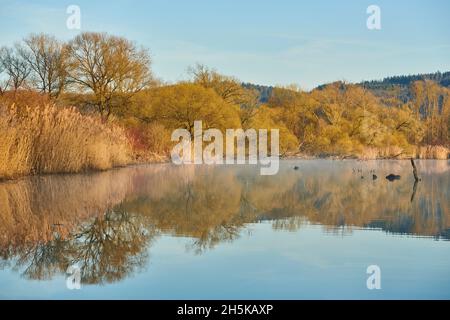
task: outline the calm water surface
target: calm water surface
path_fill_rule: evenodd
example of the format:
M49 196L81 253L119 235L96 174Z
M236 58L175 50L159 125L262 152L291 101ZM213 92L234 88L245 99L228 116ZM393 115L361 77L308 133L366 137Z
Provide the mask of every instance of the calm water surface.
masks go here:
M422 181L415 186L410 163L406 161L282 161L279 174L272 176L259 176L259 168L252 166L191 166L179 167L168 164L132 167L94 174L32 177L0 184L0 298L107 299L301 299L318 298L333 299L450 298L450 161L417 161ZM381 290L367 290L368 265L378 265L381 269ZM78 266L81 278L81 290L68 290L66 283L68 266ZM401 180L390 182L383 178L390 173L401 174ZM375 170L378 179L373 181L371 170Z

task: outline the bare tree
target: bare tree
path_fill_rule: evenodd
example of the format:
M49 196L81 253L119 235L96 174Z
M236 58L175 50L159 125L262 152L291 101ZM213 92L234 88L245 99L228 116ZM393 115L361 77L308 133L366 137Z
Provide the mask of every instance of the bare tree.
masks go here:
M25 86L30 74L31 69L28 63L23 58L19 53L19 47L20 46L16 45L12 48L8 47L2 47L0 50L0 62L6 74L7 80L7 86L4 90L11 89L15 92L20 88L26 87Z
M0 96L3 96L9 85L9 81L10 79L8 75L6 74L5 69L3 65L3 57L1 54L1 50L0 53Z
M145 49L139 49L133 43L126 39L121 37L111 36L105 33L95 33L87 32L79 35L68 44L68 80L84 93L92 94L94 98L93 103L101 115L104 120L107 120L114 108L126 105L129 98L135 93L148 86L151 82L150 59L148 53Z
M48 94L52 97L58 97L63 90L66 82L66 54L65 45L52 36L43 34L32 34L24 40L25 45L19 48L19 51L24 60L27 61L32 71L32 80L37 89L44 93Z

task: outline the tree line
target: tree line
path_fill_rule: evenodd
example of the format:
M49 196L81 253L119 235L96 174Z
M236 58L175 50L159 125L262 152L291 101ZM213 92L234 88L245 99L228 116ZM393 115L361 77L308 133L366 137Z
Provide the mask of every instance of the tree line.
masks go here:
M432 80L424 79L410 82L407 86L384 88L382 94L361 84L338 82L325 85L308 92L302 90L295 86L275 87L265 90L242 82L234 77L224 75L201 64L189 68L190 80L169 84L155 80L151 70L151 59L148 50L125 38L102 33L84 32L67 42L63 42L50 35L40 34L31 35L13 46L0 48L0 95L15 97L29 91L40 94L58 106L75 106L82 112L97 114L105 123L113 119L126 129L135 152L166 154L171 147L170 134L173 129L182 128L192 130L194 120L202 120L205 128L280 129L280 148L283 154L302 154L316 156L326 156L379 158L406 157L413 156L447 158L450 141L450 89Z
M31 89L48 96L53 99L57 99L64 93L76 93L80 95L89 95L89 104L93 106L105 120L111 115L114 106L120 98L120 103L125 103L130 96L148 86L152 79L150 68L150 58L147 50L138 47L132 42L124 38L101 33L86 32L79 35L67 42L63 42L50 35L42 34L33 34L11 47L1 47L0 52L0 70L2 74L2 81L0 86L1 94L9 90L15 93L22 89Z

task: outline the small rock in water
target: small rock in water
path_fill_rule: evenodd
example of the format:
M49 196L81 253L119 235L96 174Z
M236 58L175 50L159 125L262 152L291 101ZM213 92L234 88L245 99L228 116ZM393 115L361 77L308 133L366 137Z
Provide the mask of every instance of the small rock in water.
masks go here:
M378 178L377 175L373 174L372 178L373 176L373 180L376 180Z
M400 180L401 176L400 175L390 174L387 177L386 175L386 179L392 182L392 181L396 180Z
M298 170L300 168L298 166L294 166L294 170Z

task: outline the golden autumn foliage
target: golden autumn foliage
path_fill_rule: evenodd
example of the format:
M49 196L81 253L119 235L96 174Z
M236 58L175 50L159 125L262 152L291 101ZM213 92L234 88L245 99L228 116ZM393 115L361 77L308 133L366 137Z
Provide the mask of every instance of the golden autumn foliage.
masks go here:
M424 139L431 129L430 122L433 120L426 115L418 115L413 106L414 100L407 103L401 103L396 107L384 105L381 99L369 91L359 86L337 82L309 92L303 92L289 88L275 88L268 104L270 108L278 111L278 117L297 138L299 142L298 152L315 156L331 156L365 158L403 158L424 155L417 147L428 139ZM449 138L444 136L444 132L449 130L444 122L449 120L447 103L445 99L440 112L435 111L434 125L440 124L439 130L434 129L442 137L439 142L443 144L439 149L439 158L447 159ZM428 152L427 156L435 158L436 154ZM448 89L440 88L445 93L448 98Z
M227 102L217 95L213 89L208 89L196 84L188 83L182 83L176 85L160 87L152 90L150 94L149 101L150 107L156 119L170 129L176 129L180 128L188 130L193 135L194 121L202 120L204 129L215 128L223 130L227 128L240 128L239 107Z

